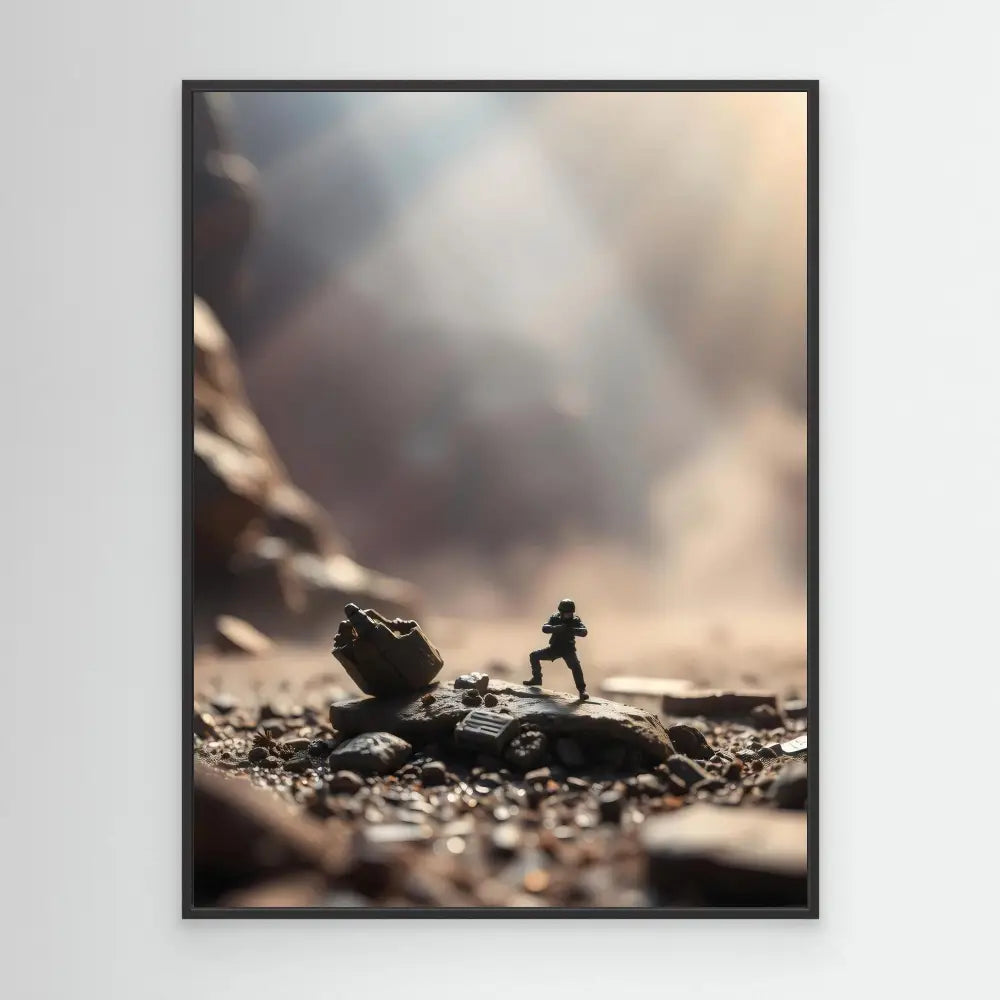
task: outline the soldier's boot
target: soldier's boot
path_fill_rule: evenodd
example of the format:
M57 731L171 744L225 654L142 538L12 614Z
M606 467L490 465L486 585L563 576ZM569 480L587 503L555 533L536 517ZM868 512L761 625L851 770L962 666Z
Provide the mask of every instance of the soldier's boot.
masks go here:
M541 663L538 650L530 654L529 659L532 673L530 678L522 683L528 686L539 686L542 684Z
M578 691L579 700L584 701L589 700L589 695L586 689L586 685L581 666L578 659L575 655L566 656L566 661L571 671L576 686Z

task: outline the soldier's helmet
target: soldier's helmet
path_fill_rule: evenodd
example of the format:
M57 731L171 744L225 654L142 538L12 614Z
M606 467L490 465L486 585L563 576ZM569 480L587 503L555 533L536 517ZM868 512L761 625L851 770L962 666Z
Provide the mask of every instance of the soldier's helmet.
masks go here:
M562 599L558 605L558 611L561 613L575 613L575 602L571 599Z

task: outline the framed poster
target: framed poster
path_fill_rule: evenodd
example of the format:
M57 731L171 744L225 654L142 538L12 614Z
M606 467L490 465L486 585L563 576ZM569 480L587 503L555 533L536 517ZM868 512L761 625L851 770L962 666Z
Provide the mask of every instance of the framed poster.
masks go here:
M185 662L183 666L183 912L186 917L551 916L817 916L818 85L813 81L209 81L184 84Z

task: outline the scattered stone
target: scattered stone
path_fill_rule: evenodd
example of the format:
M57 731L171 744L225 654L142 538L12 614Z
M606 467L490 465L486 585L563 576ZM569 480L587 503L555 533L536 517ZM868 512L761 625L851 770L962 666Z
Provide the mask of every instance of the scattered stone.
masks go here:
M483 704L487 707L495 707L498 703L498 699L494 694L490 693L486 693L483 697Z
M284 723L281 719L273 718L267 718L262 721L259 727L262 732L273 739L282 736L286 731Z
M362 611L357 605L349 604L344 607L347 618L339 627L332 652L358 687L368 695L386 697L421 690L432 682L443 666L443 661L439 652L429 641L415 621L398 619L390 620L373 610Z
M335 773L330 780L328 786L328 790L332 793L346 793L353 794L359 791L364 785L363 779L357 774L348 770L342 770Z
M333 748L331 742L323 739L319 739L309 742L306 751L311 757L323 757L328 755Z
M665 695L662 700L661 709L664 715L675 717L690 718L698 716L717 719L737 719L749 717L755 707L765 704L777 710L777 696L772 693L758 692L729 692L704 690L672 695Z
M236 708L238 703L232 695L224 693L218 693L211 698L210 703L213 709L222 715L227 715Z
M778 775L769 790L769 796L779 808L801 810L805 809L807 805L808 785L808 775L806 763L799 761L792 761Z
M552 778L552 773L549 767L543 767L529 772L524 775L524 780L529 783L543 784Z
M716 777L711 776L692 785L690 789L691 794L696 795L700 792L711 792L720 791L726 788L726 782Z
M679 777L671 773L667 775L667 793L679 797L683 797L687 794L688 788L687 784Z
M219 734L215 726L213 717L207 713L195 713L193 721L193 732L196 737L203 739L219 739Z
M468 713L455 727L454 736L457 745L488 750L492 752L502 753L506 746L518 731L517 721L509 716L483 710L477 710Z
M483 697L478 691L472 690L466 690L462 697L463 704L474 707L483 704Z
M714 804L730 807L739 806L742 802L745 795L745 789L741 784L734 786L729 786L727 790L723 793L717 794L714 799Z
M431 705L435 700L435 696L429 692L421 696L421 704L425 706Z
M434 787L446 784L447 780L447 770L445 764L439 761L431 761L423 765L420 771L420 779L425 787Z
M781 752L787 756L802 756L806 754L807 750L807 733L780 745Z
M676 752L696 760L706 760L711 758L715 753L700 730L690 725L679 724L669 727L667 731Z
M293 773L302 773L313 766L313 761L306 753L301 753L291 758L284 763L284 770Z
M363 774L375 773L380 774L390 773L398 769L409 757L412 751L411 744L388 732L370 732L353 737L335 749L328 758L330 769L347 769Z
M373 846L408 843L427 840L431 838L434 832L429 824L389 823L378 823L363 827L361 831L362 838L369 844Z
M491 845L494 852L499 855L507 857L517 854L522 842L522 833L519 827L513 824L502 824L494 829L491 834Z
M670 774L682 781L686 787L690 787L712 776L709 773L689 758L682 755L673 755L666 760L666 767Z
M489 676L481 672L474 672L459 676L454 682L455 689L473 689L482 695L486 694L489 683Z
M296 755L306 753L311 743L310 739L304 738L283 739L279 744L279 748Z
M254 746L249 752L246 759L251 763L259 763L268 757L268 751L262 746Z
M506 761L519 771L526 772L540 767L548 762L549 756L548 742L546 736L538 730L524 730L513 738L506 748L504 755Z
M570 735L585 743L604 745L611 741L626 744L635 749L641 759L655 764L663 760L674 750L663 725L654 715L636 708L597 698L581 703L576 697L549 690L495 681L490 692L499 699L494 714L503 714L554 737ZM422 744L448 735L470 709L462 700L462 691L443 685L435 689L435 701L429 706L422 705L419 693L387 698L362 698L336 702L330 707L330 720L334 729L346 735L379 730L394 733L411 742Z
M740 780L743 774L744 766L741 761L733 760L726 768L724 772L726 779L731 781Z
M598 801L600 815L603 822L618 823L621 818L624 800L624 796L620 791L612 790L608 790L600 794Z
M230 615L221 615L216 620L213 641L214 648L221 654L261 655L271 650L274 644L268 637L244 620Z
M664 789L664 785L660 778L655 775L647 773L637 775L626 782L626 787L632 789L636 794L643 795L659 795L663 793Z
M568 788L580 791L588 791L591 787L591 783L586 779L574 776L572 776L566 779L566 784Z
M647 855L647 876L651 892L660 905L676 904L677 900L708 905L749 906L805 906L807 901L806 864L807 839L805 815L762 809L734 808L697 803L687 808L648 819L642 826L639 838Z
M561 737L555 741L555 752L557 757L566 767L574 769L582 767L585 763L585 757L578 741L571 737Z
M259 766L266 769L276 769L282 765L282 761L277 757L269 755L259 762Z
M750 719L759 729L773 729L781 726L782 722L779 714L774 706L767 704L761 704L752 709L750 713Z

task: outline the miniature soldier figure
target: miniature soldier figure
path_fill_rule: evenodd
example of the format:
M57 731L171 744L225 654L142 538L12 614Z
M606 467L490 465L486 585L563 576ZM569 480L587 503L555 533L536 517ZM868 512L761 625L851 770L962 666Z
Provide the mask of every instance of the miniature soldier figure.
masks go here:
M531 652L529 659L533 675L524 683L536 687L542 683L541 660L551 661L562 658L570 669L581 700L589 699L581 666L576 651L575 641L577 637L587 637L587 629L581 620L575 613L575 602L569 598L559 602L557 613L551 615L547 623L542 626L542 632L550 635L549 646Z

